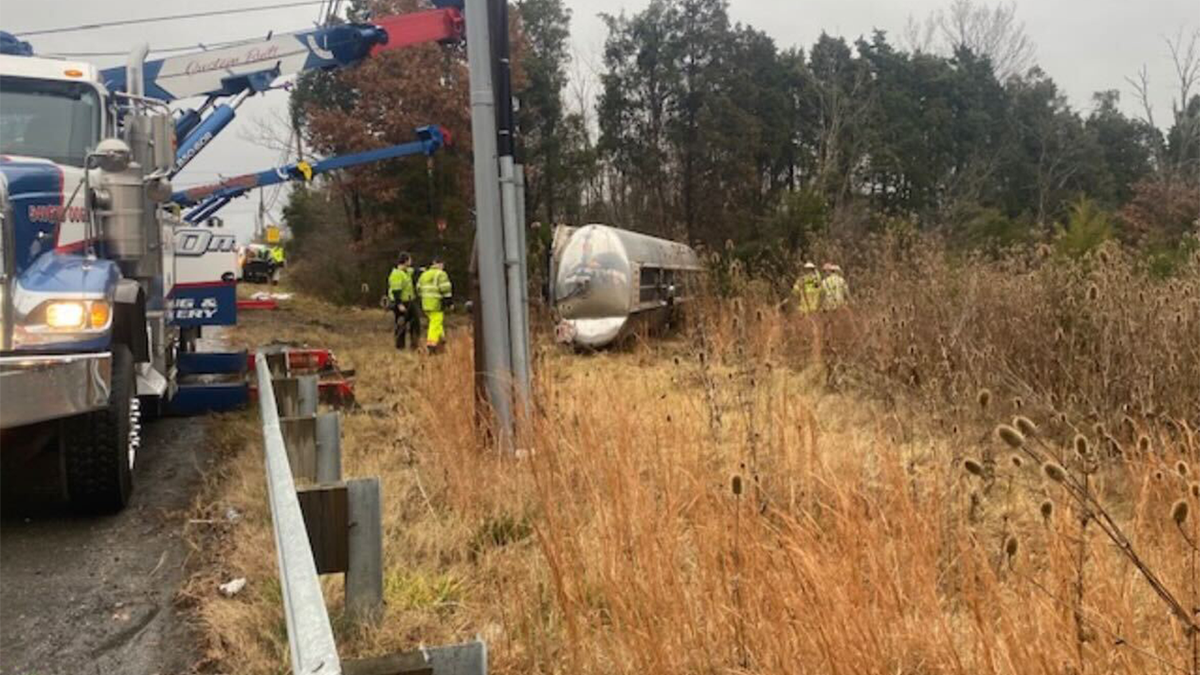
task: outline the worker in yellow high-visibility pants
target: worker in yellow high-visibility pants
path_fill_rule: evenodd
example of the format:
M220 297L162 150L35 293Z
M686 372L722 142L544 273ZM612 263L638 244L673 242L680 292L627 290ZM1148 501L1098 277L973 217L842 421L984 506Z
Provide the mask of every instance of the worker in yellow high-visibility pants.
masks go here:
M434 257L430 266L420 276L417 283L417 294L421 301L423 311L429 319L426 343L428 349L434 351L440 347L444 334L444 311L453 305L451 281L445 271L443 258Z

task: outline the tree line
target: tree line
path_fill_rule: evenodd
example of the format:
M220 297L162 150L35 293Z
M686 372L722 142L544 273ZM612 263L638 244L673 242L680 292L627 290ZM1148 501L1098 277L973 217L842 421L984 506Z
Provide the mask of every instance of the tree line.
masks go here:
M1146 79L1130 81L1146 114L1127 116L1120 105L1125 79L1114 73L1114 89L1095 93L1087 111L1074 108L1051 75L1038 68L1014 5L989 6L976 0L955 0L942 12L908 26L899 41L880 29L852 40L824 33L810 46L780 46L762 30L731 20L727 0L653 0L642 12L603 16L607 31L594 100L572 74L569 11L561 0L514 0L511 31L521 150L528 171L528 217L542 223L598 221L692 242L750 260L792 255L820 236L852 238L890 226L935 231L962 247L989 248L1060 238L1084 247L1111 235L1152 250L1173 251L1195 233L1200 207L1200 61L1195 34L1169 42L1179 76L1169 117L1155 122ZM465 259L469 240L469 120L465 118L466 76L463 49L433 46L389 54L351 71L305 76L293 94L293 119L317 152L347 151L407 140L412 125L434 121L453 126L459 145L436 161L437 168L382 166L347 172L333 188L360 244L431 240L432 211L452 220L447 232ZM358 1L350 11L381 14L415 9L417 0Z

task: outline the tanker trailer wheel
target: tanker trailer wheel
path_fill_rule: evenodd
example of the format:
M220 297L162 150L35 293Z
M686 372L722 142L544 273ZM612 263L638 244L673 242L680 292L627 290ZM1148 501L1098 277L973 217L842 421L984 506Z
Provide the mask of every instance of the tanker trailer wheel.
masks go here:
M64 423L62 453L68 498L74 510L92 514L117 512L126 506L133 489L132 469L139 440L140 407L136 394L136 384L132 354L126 345L114 345L112 352L112 384L108 406L104 409L73 418Z

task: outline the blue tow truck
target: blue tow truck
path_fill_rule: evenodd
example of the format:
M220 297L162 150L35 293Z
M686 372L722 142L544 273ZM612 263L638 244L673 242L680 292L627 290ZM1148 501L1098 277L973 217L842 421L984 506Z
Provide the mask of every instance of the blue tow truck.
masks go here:
M130 498L143 414L187 414L240 407L247 399L245 353L208 353L197 349L201 328L236 323L237 241L209 216L248 188L363 162L437 150L443 139L438 128L422 129L417 142L301 166L289 166L200 190L175 191L170 182L234 117L237 106L249 96L273 88L281 76L307 70L345 68L383 50L461 38L463 27L457 2L438 2L438 9L384 18L368 23L334 25L270 36L261 41L149 61L145 45L131 52L126 66L101 70L89 63L37 57L28 43L0 31L0 445L6 471L56 443L66 499L83 513L120 511ZM204 101L193 109L178 104L197 97Z

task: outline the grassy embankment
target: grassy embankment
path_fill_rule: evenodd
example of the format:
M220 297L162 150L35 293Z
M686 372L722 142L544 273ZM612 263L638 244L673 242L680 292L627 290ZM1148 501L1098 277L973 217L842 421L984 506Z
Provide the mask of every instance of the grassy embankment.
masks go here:
M366 655L484 636L496 673L1189 673L1196 645L1171 605L1196 606L1197 472L1200 467L1200 265L1170 283L1147 282L1117 250L1075 265L1035 256L998 264L957 261L912 250L860 261L854 312L815 321L779 312L757 282L734 278L738 298L708 307L687 335L596 355L578 356L543 345L536 360L538 409L521 440L519 458L488 450L473 427L469 336L457 331L446 354L431 358L391 351L388 321L382 311L343 309L300 296L280 312L245 318L235 340L251 345L279 338L330 347L357 372L362 411L345 416L343 451L346 476L379 475L383 482L387 613L377 627L356 631L336 621L345 654ZM202 538L216 570L194 580L191 591L213 661L223 673L284 673L286 653L255 417L248 414L222 426L220 443L235 454L198 509L216 521L228 505L245 515ZM249 577L248 590L232 600L216 596L212 583L233 576ZM341 581L328 579L327 602L340 617ZM1023 430L998 437L1001 422Z

